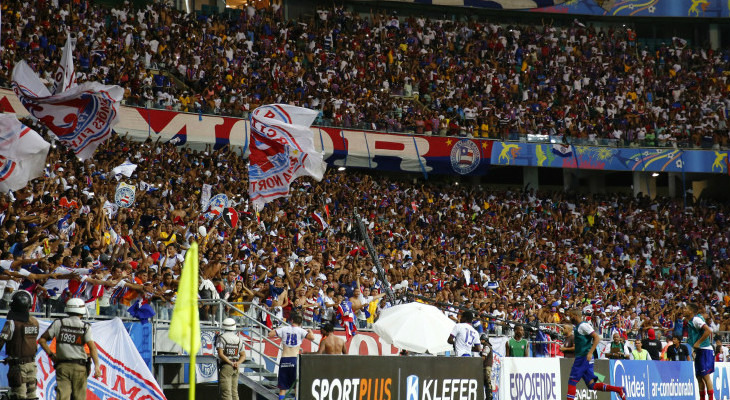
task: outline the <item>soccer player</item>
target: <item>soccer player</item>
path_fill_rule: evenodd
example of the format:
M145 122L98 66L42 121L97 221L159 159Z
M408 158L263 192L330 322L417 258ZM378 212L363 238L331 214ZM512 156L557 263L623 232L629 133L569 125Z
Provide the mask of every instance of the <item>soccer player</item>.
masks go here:
M573 309L569 311L569 318L574 325L575 359L571 371L568 384L567 400L574 400L576 396L576 385L583 378L588 388L597 391L608 391L616 393L621 400L626 400L625 392L623 388L618 386L612 386L598 381L597 377L594 373L594 366L593 355L601 339L594 329L590 322L584 321L581 311L577 309Z
M474 328L472 324L473 318L473 313L468 310L462 313L461 322L455 325L447 341L454 346L455 356L472 356L472 352L478 352L482 349L479 343L479 333Z
M713 400L714 396L714 392L712 380L712 374L714 371L714 352L710 341L711 331L700 312L698 305L691 303L687 303L685 309L685 317L690 320L689 326L689 334L687 343L692 346L694 353L695 372L698 382L700 400Z
M279 367L278 386L280 390L279 399L283 400L287 392L294 384L296 379L297 359L304 338L314 342L314 336L310 330L306 330L300 327L303 321L302 315L298 313L293 313L291 317L291 326L282 326L269 332L268 337L281 337L283 349Z

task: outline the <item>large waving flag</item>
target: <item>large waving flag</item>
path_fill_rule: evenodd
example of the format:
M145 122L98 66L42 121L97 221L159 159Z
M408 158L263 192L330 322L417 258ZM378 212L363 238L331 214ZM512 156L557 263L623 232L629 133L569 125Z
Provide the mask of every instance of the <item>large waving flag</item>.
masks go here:
M199 285L198 260L198 244L194 241L187 251L177 293L177 297L173 311L168 333L169 338L180 345L190 356L190 372L189 400L195 400L195 366L195 357L201 346L201 335L198 308L198 291Z
M25 61L20 61L15 66L12 76L12 84L14 92L30 114L45 124L58 138L64 145L72 150L81 159L89 158L100 144L110 136L112 127L118 121L118 107L123 95L123 89L117 85L111 86L105 85L95 82L87 82L67 90L63 93L52 95Z
M0 114L0 191L18 190L26 186L30 180L43 175L46 159L50 145L37 133L30 128L24 125L16 118L15 114Z
M317 152L314 147L313 134L309 128L318 113L308 109L289 105L276 104L258 107L251 115L251 137L249 175L250 184L249 189L250 198L255 209L259 210L268 202L279 197L288 195L291 182L299 176L308 175L319 181L323 177L326 167L322 153Z
M77 39L73 33L68 33L67 40L63 50L61 61L54 75L54 80L55 80L52 92L54 94L59 94L77 86L75 75L75 69L73 63L73 51L75 47Z

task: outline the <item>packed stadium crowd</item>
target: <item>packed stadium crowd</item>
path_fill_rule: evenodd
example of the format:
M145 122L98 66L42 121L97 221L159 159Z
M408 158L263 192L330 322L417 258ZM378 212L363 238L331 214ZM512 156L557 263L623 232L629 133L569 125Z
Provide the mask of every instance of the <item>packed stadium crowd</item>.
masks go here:
M245 324L258 317L270 325L298 310L309 327L338 317L338 306L344 299L352 302L357 325L364 328L374 321L382 309L419 296L445 307L447 315L456 319L459 307L480 312L482 331L504 335L511 323L532 326L566 323L566 309L584 308L604 336L643 337L650 328L662 334L685 335L687 322L680 309L685 302L702 303L709 325L715 332L730 331L730 280L728 204L701 201L686 209L679 200L619 194L591 195L491 189L479 186L438 184L353 171L329 171L321 183L300 179L289 196L270 203L257 215L247 202L247 165L240 152L227 149L198 151L151 139L141 144L116 134L99 148L92 159L80 160L60 145L51 148L44 176L23 189L0 197L0 232L2 308L15 290L25 289L33 294L35 311L61 310L67 298L84 298L92 315L119 316L139 316L140 305L151 303L160 319L170 319L186 250L193 241L199 242L201 255L199 297L204 300L222 299L229 303L219 311ZM226 194L241 217L233 228L222 219L205 219L200 201L204 183L212 186L211 194ZM360 213L395 296L388 298L356 227L355 210ZM136 186L136 202L130 209L113 206L118 181ZM218 306L201 300L201 316L205 322L216 318ZM118 165L137 165L129 177L119 174ZM274 314L272 319L245 304L252 302ZM45 129L26 119L25 123L46 135Z
M68 30L76 35L77 81L96 80L125 87L125 101L131 105L240 116L262 104L289 103L323 111L319 122L343 126L424 134L506 138L516 134L543 134L585 139L589 142L610 139L621 145L727 147L728 135L726 119L729 53L688 46L683 39L669 41L654 51L643 47L634 32L619 26L600 29L577 22L567 26L539 25L503 25L495 22L436 20L377 11L364 16L338 7L314 10L307 18L286 19L278 2L268 8L213 15L186 14L161 1L136 10L126 1L114 8L102 8L89 1L44 0L37 2L3 1L2 63L0 85L8 86L14 62L24 58L50 83Z

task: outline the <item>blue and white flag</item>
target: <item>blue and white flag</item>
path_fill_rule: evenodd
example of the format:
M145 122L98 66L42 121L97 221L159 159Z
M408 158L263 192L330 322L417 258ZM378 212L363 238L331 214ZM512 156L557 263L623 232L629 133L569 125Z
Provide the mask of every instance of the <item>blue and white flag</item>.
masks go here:
M41 136L30 128L24 125L16 118L15 114L0 114L0 191L5 192L12 190L18 190L26 186L30 180L42 176L44 172L45 162L50 146Z
M137 167L137 165L132 163L127 159L125 162L118 166L112 169L112 171L117 179L120 179L120 174L128 178L133 174Z
M121 87L104 85L97 82L87 82L59 94L51 95L38 76L24 60L15 65L12 76L12 86L16 95L27 110L57 136L60 142L70 149L81 159L90 158L98 146L110 136L113 126L118 120L118 108L124 91Z
M299 107L279 104L259 106L251 115L251 139L249 163L249 195L255 210L261 210L265 204L277 198L289 195L290 183L299 176L308 175L320 182L326 169L326 165L323 160L323 154L315 150L312 132L309 128L319 112Z
M552 148L552 152L556 155L560 157L566 158L574 156L573 155L573 149L571 145L557 144L553 144Z

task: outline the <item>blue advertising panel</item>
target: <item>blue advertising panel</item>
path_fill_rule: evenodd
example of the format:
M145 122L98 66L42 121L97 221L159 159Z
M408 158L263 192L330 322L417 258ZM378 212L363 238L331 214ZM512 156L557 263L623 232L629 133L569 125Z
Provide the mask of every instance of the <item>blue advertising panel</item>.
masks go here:
M709 173L728 174L728 151L666 149L650 148L621 148L601 146L587 146L552 144L501 142L493 142L491 160L492 165L506 165L582 169L592 170L623 171Z
M611 1L581 0L579 1L567 1L551 6L533 9L529 11L558 13L565 14L580 14L604 16L666 17L706 18L728 17L728 2L724 0L625 0Z
M715 370L712 377L713 379L713 386L715 395L715 399L726 399L730 398L730 362L715 362Z
M695 390L696 380L694 376L693 362L665 361L659 362L655 361L611 360L611 384L624 387L628 400L640 399L645 400L695 400Z

